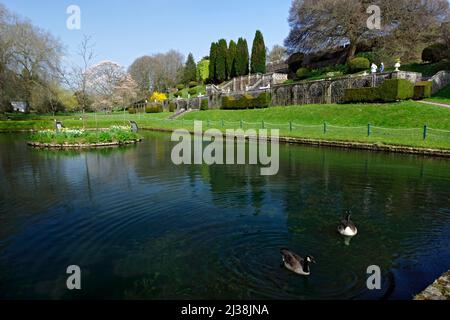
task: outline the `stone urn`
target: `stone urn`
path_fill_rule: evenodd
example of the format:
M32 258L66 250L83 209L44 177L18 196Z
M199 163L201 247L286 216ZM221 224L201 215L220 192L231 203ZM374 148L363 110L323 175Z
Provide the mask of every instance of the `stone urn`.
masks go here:
M398 60L394 66L395 68L395 72L399 72L400 70L399 69L401 66L400 60Z

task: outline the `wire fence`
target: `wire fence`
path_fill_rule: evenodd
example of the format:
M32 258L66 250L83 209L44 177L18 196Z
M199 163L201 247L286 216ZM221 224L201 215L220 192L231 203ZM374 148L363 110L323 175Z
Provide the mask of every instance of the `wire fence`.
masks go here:
M325 122L322 124L301 124L293 121L282 123L278 123L262 120L263 121L227 120L218 119L206 120L168 119L164 117L155 116L144 116L123 114L112 116L116 119L126 123L130 120L136 121L140 127L155 127L171 129L182 128L193 129L196 122L201 122L204 130L215 128L223 130L230 129L254 130L265 129L279 129L281 135L296 137L328 139L338 139L352 141L391 142L406 144L422 145L425 146L429 145L447 148L450 148L450 130L436 129L425 125L419 128L390 128L375 126L370 124L358 126L339 126ZM102 116L97 116L97 121L102 122ZM104 119L111 119L111 114Z

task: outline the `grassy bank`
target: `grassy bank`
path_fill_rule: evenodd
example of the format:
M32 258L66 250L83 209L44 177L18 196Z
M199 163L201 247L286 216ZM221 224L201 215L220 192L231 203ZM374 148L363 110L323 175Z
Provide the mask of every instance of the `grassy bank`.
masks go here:
M321 105L312 105L284 107L256 110L228 111L218 110L188 114L183 117L185 127L191 125L189 121L202 119L207 127L208 123L212 127L239 128L242 124L243 129L256 128L278 128L283 136L329 140L364 142L430 148L450 149L450 126L450 109L425 105L410 101L400 103L389 104ZM424 128L427 124L426 139L424 139Z
M440 103L446 104L450 105L450 85L448 86L447 86L438 92L431 98L427 99L427 101L435 102Z
M85 115L82 121L78 115L69 115L56 117L68 128L83 128L83 123L86 128L105 128L114 125L126 125L130 119L136 121L141 128L162 129L171 129L184 128L193 130L194 120L203 121L204 130L209 128L228 129L259 129L263 128L272 129L280 129L281 135L291 137L397 145L427 148L450 149L450 109L426 105L411 101L390 104L316 105L281 107L275 107L267 109L231 111L221 110L214 110L190 113L176 120L168 120L170 113L152 114L141 114ZM15 128L30 129L53 128L55 118L51 116L33 116L29 115L7 121L0 121L0 128L11 130ZM424 125L427 125L426 138L424 140Z

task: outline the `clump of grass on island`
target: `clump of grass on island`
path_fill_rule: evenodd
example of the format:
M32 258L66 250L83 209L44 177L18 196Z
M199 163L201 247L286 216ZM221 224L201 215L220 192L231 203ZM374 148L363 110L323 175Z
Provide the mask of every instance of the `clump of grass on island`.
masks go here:
M88 131L81 129L63 129L59 132L52 130L45 130L36 132L30 136L30 142L34 142L46 144L60 144L58 145L67 144L72 145L83 144L114 143L124 143L138 140L142 138L138 134L131 131L129 127L113 126L108 129L100 131Z

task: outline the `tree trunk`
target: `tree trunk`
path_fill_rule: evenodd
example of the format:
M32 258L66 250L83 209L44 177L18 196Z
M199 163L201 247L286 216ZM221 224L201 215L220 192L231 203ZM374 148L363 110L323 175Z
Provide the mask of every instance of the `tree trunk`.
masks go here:
M355 42L351 42L348 50L347 58L347 62L350 62L354 57L356 52L357 46Z

